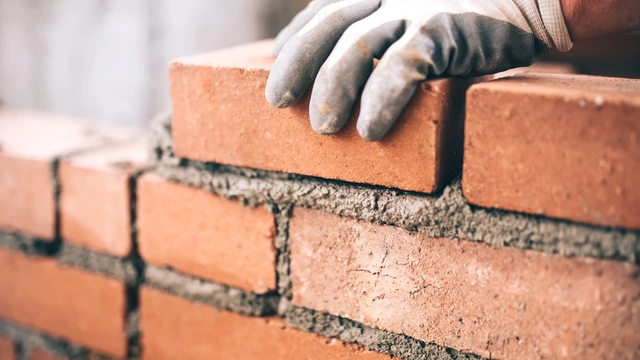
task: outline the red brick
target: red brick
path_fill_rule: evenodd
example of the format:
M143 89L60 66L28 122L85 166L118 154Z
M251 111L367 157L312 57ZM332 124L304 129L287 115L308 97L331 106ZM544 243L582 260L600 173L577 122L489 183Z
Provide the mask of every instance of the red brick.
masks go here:
M130 206L131 197L130 176L146 167L147 152L146 139L141 139L135 142L105 148L70 158L61 162L59 168L59 176L61 189L60 206L61 236L64 240L73 243L118 256L125 256L130 253L132 244Z
M120 281L58 265L53 258L32 258L16 253L0 249L0 313L0 317L69 341L78 345L82 345L113 356L122 357L126 356L127 340L125 332L125 314L126 308L125 285Z
M15 358L15 347L13 342L9 339L2 337L0 337L0 360L18 360L16 359Z
M177 156L198 160L277 171L281 171L424 192L431 192L441 187L459 173L462 136L462 116L465 91L469 80L459 79L430 81L423 84L389 135L378 142L366 142L357 134L354 116L340 133L330 136L320 135L312 131L308 116L308 96L289 109L274 109L266 101L264 95L266 81L274 59L271 55L272 42L264 41L207 54L180 59L172 63L170 68L171 94L173 101L173 140Z
M79 121L69 118L18 110L0 109L0 204L0 229L19 232L45 240L52 240L55 236L55 200L51 166L52 161L58 156L80 150L101 145L116 140L131 136L131 130L111 128L103 128L93 131Z
M565 258L532 251L494 247L479 243L446 239L435 239L396 228L371 224L316 211L296 208L290 226L292 302L296 305L349 318L368 325L411 336L426 341L491 358L528 359L551 358L592 359L630 359L640 357L640 296L639 267L627 263L589 259Z
M150 360L175 359L325 359L356 359L360 360L391 359L386 356L335 340L326 338L287 327L281 318L269 318L249 317L190 302L184 299L149 288L141 288L141 322L143 357Z
M139 246L142 257L150 263L161 266L169 266L181 272L258 293L263 293L276 289L275 219L264 207L255 208L245 207L237 201L222 198L203 190L167 181L154 174L146 174L138 181L138 202Z
M37 349L32 350L29 356L29 360L68 360L68 358L64 356L60 356L39 348L35 348Z
M525 74L474 86L468 92L463 179L463 191L469 202L477 205L543 215L599 225L640 229L640 192L637 185L640 171L640 80L597 77L542 74Z

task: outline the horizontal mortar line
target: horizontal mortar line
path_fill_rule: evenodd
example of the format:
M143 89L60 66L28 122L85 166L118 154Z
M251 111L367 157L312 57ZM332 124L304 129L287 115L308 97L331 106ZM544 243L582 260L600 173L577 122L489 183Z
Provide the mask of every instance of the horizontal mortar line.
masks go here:
M211 306L218 309L250 316L263 317L277 315L277 308L280 301L280 296L276 290L263 294L258 294L245 290L179 272L168 266L162 267L146 263L145 278L141 286L146 286L201 304Z
M366 325L350 319L327 313L289 304L284 312L287 324L297 329L327 337L339 339L345 342L358 344L369 350L396 357L411 359L425 359L440 358L480 360L485 360L482 356L433 343L429 343L404 334L396 333ZM310 324L304 324L310 320ZM335 326L339 329L331 329ZM351 331L355 328L359 331ZM376 341L371 339L381 339Z

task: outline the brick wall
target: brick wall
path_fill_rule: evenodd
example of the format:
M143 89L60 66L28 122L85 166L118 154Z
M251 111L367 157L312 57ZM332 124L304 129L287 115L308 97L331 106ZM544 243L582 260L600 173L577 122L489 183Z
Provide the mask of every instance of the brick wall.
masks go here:
M266 55L268 41L175 61L170 67L174 115L157 117L149 134L114 128L86 128L81 121L16 110L0 109L0 319L0 359L478 359L601 358L631 359L640 357L640 192L635 184L640 175L640 81L572 75L573 66L539 66L540 73L518 70L489 79L449 79L424 83L398 128L382 142L367 143L359 139L352 126L331 138L314 134L309 125L304 102L290 110L271 110L260 99L272 59Z

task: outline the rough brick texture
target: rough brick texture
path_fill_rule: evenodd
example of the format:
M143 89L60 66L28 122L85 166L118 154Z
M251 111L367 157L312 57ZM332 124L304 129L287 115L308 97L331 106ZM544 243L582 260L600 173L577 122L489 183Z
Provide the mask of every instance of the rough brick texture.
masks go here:
M122 357L126 356L127 340L125 333L125 314L126 308L125 287L122 282L79 270L60 266L51 258L30 258L18 253L11 252L0 249L0 313L0 317L24 325L113 356Z
M389 357L373 352L360 349L354 346L287 327L282 319L249 317L190 302L184 299L149 288L141 288L141 320L143 358L151 360L174 359L333 359L356 359L360 360L389 359Z
M138 141L93 151L61 161L59 168L59 175L61 191L60 206L61 236L66 241L118 256L127 256L132 248L130 204L131 200L130 177L146 167L147 151L146 140L142 139Z
M29 360L68 360L68 358L67 357L54 354L46 350L39 348L35 348L37 349L32 350L29 355Z
M10 339L6 338L0 336L0 360L16 360L14 352L15 348L14 344Z
M415 96L389 135L379 142L367 142L360 138L355 128L354 116L340 133L330 136L325 136L314 133L308 120L308 97L287 109L272 109L264 98L265 85L273 60L270 40L216 52L182 59L173 62L170 69L171 89L173 104L173 136L176 154L184 158L276 171L281 171L424 192L431 192L445 185L460 170L464 94L469 80L462 79L440 80L427 82L420 86Z
M371 224L312 210L296 208L290 223L291 273L293 304L341 316L397 333L403 333L428 342L493 358L533 359L542 358L604 358L631 359L640 356L640 334L636 331L640 320L640 269L634 265L602 260L568 258L510 248L498 248L471 242L431 238L396 228Z
M131 136L131 131L113 128L90 129L81 122L71 119L26 111L4 109L0 109L0 204L0 228L4 230L16 231L45 240L54 239L56 222L55 211L55 190L52 169L52 163L57 157L84 149L98 146Z
M276 289L276 276L275 221L273 215L262 207L257 208L243 207L240 202L222 198L203 190L167 181L155 174L145 174L138 181L138 202L139 246L142 257L150 263L161 266L169 266L181 272L228 285L259 293L264 293Z
M543 74L526 74L474 86L468 92L463 181L463 192L468 201L477 205L543 215L599 225L640 229L640 194L637 182L640 175L640 80Z

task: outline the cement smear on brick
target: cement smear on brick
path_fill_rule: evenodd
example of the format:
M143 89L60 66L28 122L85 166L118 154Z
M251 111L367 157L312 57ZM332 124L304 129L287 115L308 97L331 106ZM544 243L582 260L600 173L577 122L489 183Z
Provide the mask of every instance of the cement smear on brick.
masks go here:
M95 252L83 247L67 243L63 243L57 256L58 262L65 265L96 273L121 280L129 285L136 285L138 278L137 271L130 260L106 254Z
M258 316L267 316L276 314L277 307L279 302L279 296L275 294L258 295L253 293L200 279L179 273L169 269L156 267L148 264L145 271L145 285L188 299L188 300L213 306L222 309L236 312L247 315Z
M301 330L320 334L327 337L336 338L346 342L359 344L370 350L404 359L429 360L442 360L483 359L482 357L433 344L428 344L410 337L374 328L343 318L298 307L290 306L285 313L287 323L291 326Z
M157 117L152 127L151 153L157 170L168 179L204 189L228 198L235 198L250 206L267 203L274 203L281 207L286 205L310 208L380 224L391 225L422 233L431 237L441 237L481 242L497 246L507 246L524 249L530 249L568 256L603 258L640 264L640 232L604 228L500 210L478 208L467 203L462 193L460 180L456 180L439 194L420 194L378 187L286 174L178 159L173 152L170 117Z

